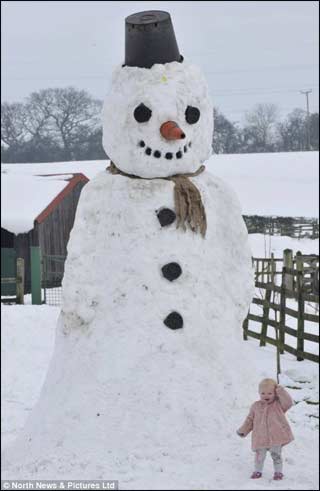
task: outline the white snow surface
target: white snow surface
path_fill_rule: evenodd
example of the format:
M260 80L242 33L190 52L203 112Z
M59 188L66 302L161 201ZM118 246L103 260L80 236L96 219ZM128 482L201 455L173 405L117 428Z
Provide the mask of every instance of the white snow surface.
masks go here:
M289 152L284 153L239 154L235 155L214 155L207 164L208 170L228 182L238 194L244 214L270 215L312 217L319 217L319 152Z
M149 69L134 67L119 67L114 71L110 91L105 101L103 113L103 145L107 154L117 167L127 173L149 178L169 176L182 173L195 172L206 159L210 158L213 127L213 107L210 98L206 80L198 67L188 63L171 62L164 64L155 64ZM185 134L185 139L167 141L160 133L161 125L169 121L175 121ZM145 122L137 122L134 117L134 109L142 103L152 111L151 118ZM200 109L200 119L195 123L191 124L187 122L185 113L188 106ZM173 157L170 161L165 157L166 153L172 153ZM139 145L142 140L146 144L143 148ZM154 154L157 150L161 155L157 158ZM146 154L146 148L150 149L151 155ZM175 155L180 151L180 159Z
M2 305L1 312L1 363L2 411L1 415L2 441L3 446L13 442L18 432L22 430L27 418L35 404L39 396L41 388L45 379L47 369L53 352L57 319L60 311L59 307L49 307L45 305L37 306L26 304L28 305ZM25 295L25 303L28 301Z
M318 474L318 455L319 405L307 404L304 400L319 401L319 391L318 364L306 361L298 363L292 355L285 353L281 358L281 384L300 389L287 389L297 404L286 414L296 439L283 450L285 479L281 482L272 481L272 466L270 456L266 460L263 476L259 483L249 478L253 464L253 454L250 448L250 436L244 440L237 437L235 430L242 422L253 401L248 393L246 408L234 407L235 427L231 421L225 426L225 433L218 441L213 434L207 449L206 467L200 470L208 472L208 477L198 474L198 452L191 456L179 470L190 484L187 489L229 489L312 490L319 489ZM58 307L27 305L23 306L13 305L4 305L1 310L2 354L2 411L1 415L2 447L5 454L7 446L16 439L38 398L53 351L56 325L60 311ZM119 479L120 489L130 488L132 482L139 482L141 470L150 467L150 478L147 484L156 486L158 474L163 474L162 489L174 489L167 472L168 466L174 466L169 457L160 461L150 458L143 459L143 446L139 453L130 456L131 469L126 476L117 473L109 478ZM235 363L244 354L251 363L254 359L257 369L257 380L275 375L275 351L273 346L259 347L258 341L248 338L234 354ZM87 441L83 438L81 445L85 454L88 447ZM98 478L99 474L103 476L102 470L98 470L89 479ZM126 440L122 444L122 459L125 458ZM220 455L216 456L211 449L218 445ZM261 251L253 249L254 255L261 255ZM231 400L233 396L231 391L226 395ZM30 294L24 300L30 303ZM198 483L192 486L196 475ZM106 415L101 413L100 417L106 419ZM57 453L61 451L61 447L57 446ZM247 351L241 351L246 346Z
M54 178L53 175L49 178L25 174L11 173L1 173L1 226L12 233L16 234L29 232L33 228L35 219L68 184L65 180L68 176L58 177Z
M44 174L57 174L68 173L72 174L77 173L82 173L89 179L91 179L106 168L109 164L109 160L97 160L95 161L74 161L56 162L34 163L24 163L8 164L2 163L1 165L2 173L10 175L13 174L35 175Z
M161 229L155 211L162 207L173 208L173 182L163 180L135 180L103 172L85 186L81 194L74 227L71 234L63 284L63 304L58 323L54 353L38 403L17 440L5 451L4 478L74 479L113 478L118 475L125 489L162 489L170 483L171 489L188 489L199 485L207 487L217 479L217 468L212 464L221 458L220 442L239 424L239 412L243 416L250 399L254 398L259 376L246 345L242 341L241 324L253 295L253 278L248 237L237 198L227 185L207 172L192 179L199 188L206 208L208 227L206 239L189 231L176 230L174 225ZM172 284L161 276L161 266L175 260L181 265L183 274ZM179 311L183 317L184 328L176 331L168 329L162 321L172 311ZM197 462L197 472L192 477L184 472L185 467Z

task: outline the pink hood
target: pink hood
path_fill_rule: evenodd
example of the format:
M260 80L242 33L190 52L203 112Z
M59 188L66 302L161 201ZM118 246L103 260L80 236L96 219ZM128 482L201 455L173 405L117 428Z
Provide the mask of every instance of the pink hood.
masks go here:
M260 400L255 402L251 407L248 415L242 426L238 429L238 433L242 433L246 437L252 430L252 449L263 448L268 448L277 445L286 445L294 439L291 429L284 413L293 405L292 398L286 390L279 385L276 389L276 399L271 403L264 402Z

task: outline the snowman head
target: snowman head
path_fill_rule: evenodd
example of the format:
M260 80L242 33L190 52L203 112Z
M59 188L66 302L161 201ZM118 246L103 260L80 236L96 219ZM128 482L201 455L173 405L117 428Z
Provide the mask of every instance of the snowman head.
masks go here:
M190 64L184 62L178 48L170 15L166 12L153 10L135 13L126 18L125 64L115 70L110 91L105 101L103 113L103 146L108 156L119 169L127 173L146 178L164 177L180 174L195 172L210 155L213 129L213 109L208 93L206 81L198 68Z
M146 178L162 177L195 172L206 159L211 155L213 126L213 110L206 82L200 70L194 65L174 61L166 64L155 64L150 68L145 68L126 66L117 68L114 73L110 92L105 101L103 113L103 145L107 154L117 167L124 172Z

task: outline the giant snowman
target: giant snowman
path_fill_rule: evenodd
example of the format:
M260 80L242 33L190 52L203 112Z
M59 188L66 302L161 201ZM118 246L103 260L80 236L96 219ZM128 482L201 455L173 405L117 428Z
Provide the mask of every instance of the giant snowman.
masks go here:
M210 487L214 483L219 459L228 458L221 454L221 445L239 424L239 407L247 408L249 397L246 387L252 379L250 361L245 358L240 325L247 312L253 294L253 278L246 230L237 198L228 186L205 169L204 162L210 157L213 126L213 111L206 83L199 69L183 60L179 53L169 13L149 10L126 18L126 62L115 70L103 114L103 144L111 162L107 169L86 185L82 192L69 244L63 284L63 305L57 328L55 351L40 398L19 439L5 454L4 477L31 479L119 479L121 489L190 489L191 484Z

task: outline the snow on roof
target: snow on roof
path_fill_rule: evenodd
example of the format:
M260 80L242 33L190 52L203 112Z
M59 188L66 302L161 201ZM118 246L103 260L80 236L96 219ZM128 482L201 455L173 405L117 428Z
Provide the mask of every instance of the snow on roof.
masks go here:
M6 168L1 174L1 207L2 211L1 218L1 227L15 234L24 233L28 232L33 228L35 219L68 184L73 175L57 176L39 176L6 172Z
M85 175L88 179L92 179L96 174L104 170L110 164L109 160L98 160L96 161L75 161L61 162L39 163L30 163L8 164L1 164L2 170L8 173L21 174L21 173L31 175L42 175L70 173L70 174L81 173Z
M319 175L318 164L319 152L311 152L296 152L245 154L225 154L213 155L206 164L208 170L231 185L237 194L242 205L243 215L265 215L319 217L318 201L319 197ZM33 220L66 184L56 176L47 177L45 184L41 177L34 176L44 174L81 173L91 179L109 165L109 161L104 160L88 161L24 164L1 164L6 179L12 177L11 184L3 182L4 193L7 197L3 202L2 222L4 227L17 233L33 228ZM22 180L30 178L29 186ZM21 199L22 189L25 194ZM17 176L22 181L17 181Z

